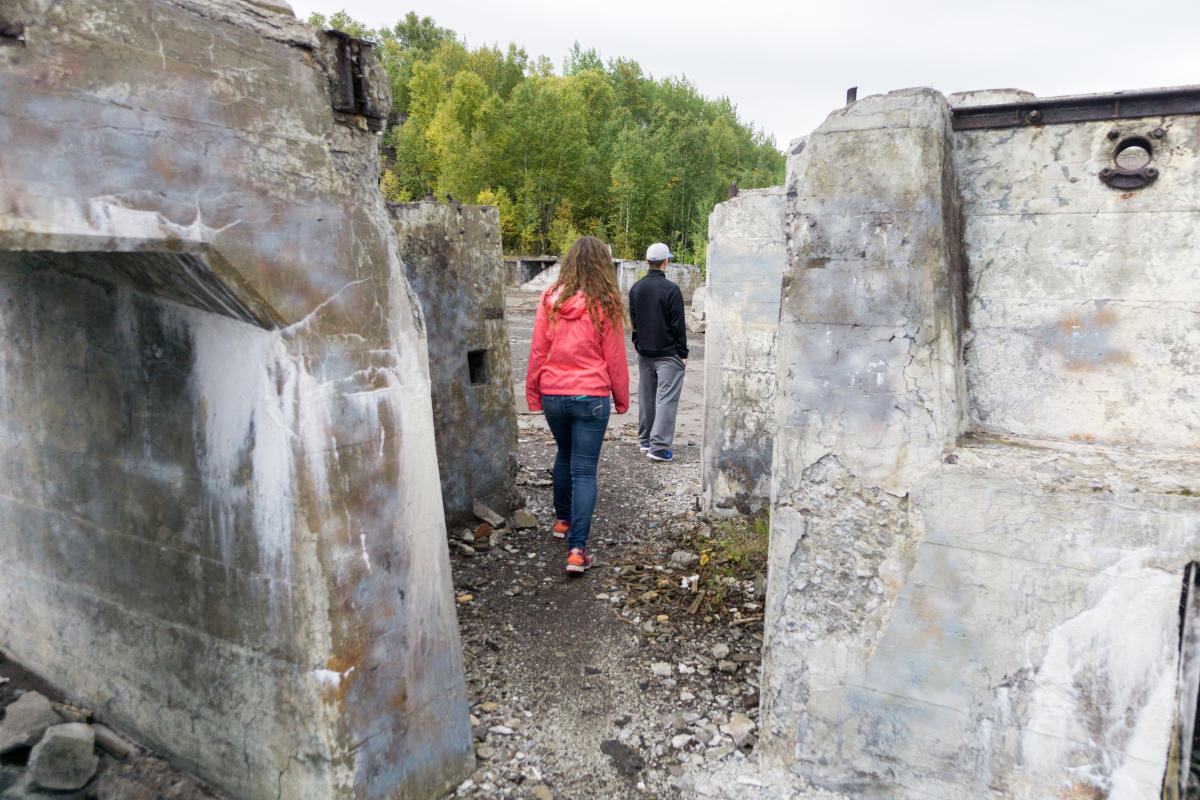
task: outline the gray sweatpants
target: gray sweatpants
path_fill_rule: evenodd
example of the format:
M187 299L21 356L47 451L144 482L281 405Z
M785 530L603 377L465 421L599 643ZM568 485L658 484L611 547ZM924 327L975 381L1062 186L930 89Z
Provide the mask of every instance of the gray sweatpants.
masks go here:
M677 408L684 381L685 364L678 356L656 357L639 356L639 389L638 393L639 411L639 422L638 435L640 446L650 448L651 453L671 449L674 436Z

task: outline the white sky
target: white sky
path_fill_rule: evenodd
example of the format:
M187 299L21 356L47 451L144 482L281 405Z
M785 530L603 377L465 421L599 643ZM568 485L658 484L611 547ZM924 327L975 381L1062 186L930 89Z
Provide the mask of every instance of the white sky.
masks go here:
M291 0L297 16L303 20L315 11L328 15L342 9L370 27L390 26L411 10L455 31L469 46L518 44L532 57L549 56L558 74L573 42L595 49L604 61L614 57L633 58L653 77L686 76L706 98L729 97L742 119L773 135L779 148L814 129L830 111L843 105L847 87L858 85L858 97L914 86L930 86L946 93L987 88L1020 88L1046 96L1200 84L1200 0L1160 0L1156 4L1123 0L956 0L823 0L724 0L611 0L583 3L568 0Z

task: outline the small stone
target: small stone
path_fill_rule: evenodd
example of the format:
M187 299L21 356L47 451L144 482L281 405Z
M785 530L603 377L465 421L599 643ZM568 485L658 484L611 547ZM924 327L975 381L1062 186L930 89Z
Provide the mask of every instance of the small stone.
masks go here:
M670 557L668 564L672 567L679 569L685 569L699 562L700 556L685 550L676 550Z
M706 750L705 755L706 760L713 761L720 759L733 752L733 748L727 745L716 747Z
M490 547L495 548L499 547L503 544L506 533L502 528L497 530L493 530L490 535L488 541Z
M33 746L42 738L48 728L61 722L61 719L53 709L49 700L43 695L35 691L25 693L7 708L3 723L0 727L0 753L5 753L18 748Z
M488 733L504 736L509 736L513 735L514 731L512 728L505 725L495 725L488 728Z
M532 794L535 800L553 800L553 795L549 788L543 784L537 784L532 787Z
M137 752L137 746L107 726L92 723L91 727L94 735L96 745L107 752L118 760L124 760Z
M690 702L695 700L695 695L691 692L685 690L680 693L680 702Z
M56 703L52 703L51 706L64 722L74 722L87 723L91 717L91 713L88 709L78 706Z
M729 656L731 649L728 645L721 643L713 646L712 653L713 657L719 660L725 659Z
M505 521L504 518L478 499L473 501L472 512L475 516L495 527L503 526Z
M734 713L728 723L720 726L720 731L730 736L733 740L736 747L741 748L746 744L752 742L752 733L755 728L755 723L742 713Z
M495 712L500 708L497 703L490 701L482 702L479 707L481 712L489 714Z
M647 602L647 603L655 601L658 597L659 593L653 589L642 594L640 598L642 602Z
M469 529L464 529L460 536L460 540L468 544L473 544L475 539L475 535L473 531Z
M40 742L33 748L29 760L29 769L34 782L41 788L59 791L72 791L83 787L94 776L99 764L99 757L94 753L95 745L94 733L89 725L82 723L68 723L49 727Z
M730 674L735 673L738 668L738 664L732 661L727 660L723 660L718 663L718 669L722 672Z
M651 665L651 670L653 674L659 677L670 677L672 673L672 669L670 664L666 662L656 662Z
M471 545L466 544L465 542L458 543L458 550L459 554L465 557L472 557L476 555L476 549Z
M693 740L693 735L686 733L682 733L671 738L671 746L677 750L682 749Z
M470 603L473 599L473 595L469 594L464 594L456 597L457 603L461 604Z
M537 528L537 520L535 516L527 510L521 509L516 511L513 518L516 528L521 529Z

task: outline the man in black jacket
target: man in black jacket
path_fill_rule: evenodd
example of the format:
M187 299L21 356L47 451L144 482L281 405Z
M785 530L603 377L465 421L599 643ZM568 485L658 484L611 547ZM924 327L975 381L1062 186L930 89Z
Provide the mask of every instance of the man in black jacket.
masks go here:
M683 298L678 285L666 279L665 268L672 255L664 243L654 243L647 249L648 273L631 287L629 294L629 312L632 325L632 339L639 360L639 441L641 449L653 461L671 461L674 456L670 448L673 442L677 408L683 384L686 359L688 355Z

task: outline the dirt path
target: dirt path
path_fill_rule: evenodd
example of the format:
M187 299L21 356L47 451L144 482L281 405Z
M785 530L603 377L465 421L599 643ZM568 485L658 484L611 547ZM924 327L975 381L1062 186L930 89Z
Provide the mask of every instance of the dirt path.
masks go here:
M553 519L548 473L556 449L540 415L521 414L519 446L521 489L539 527L509 533L503 545L472 557L451 556L455 589L460 598L459 619L477 742L477 770L457 793L461 797L586 799L678 796L671 780L686 769L729 757L753 744L752 721L757 718L757 671L761 637L760 583L706 574L705 584L720 590L720 603L703 595L704 586L686 579L702 570L692 561L701 557L704 520L698 516L699 480L702 346L696 346L688 365L687 406L682 406L673 463L650 462L636 447L636 409L611 421L599 468L600 491L590 544L596 563L586 576L570 579L564 574L565 546L548 533ZM534 306L529 298L510 293L509 321L515 379L523 379Z

